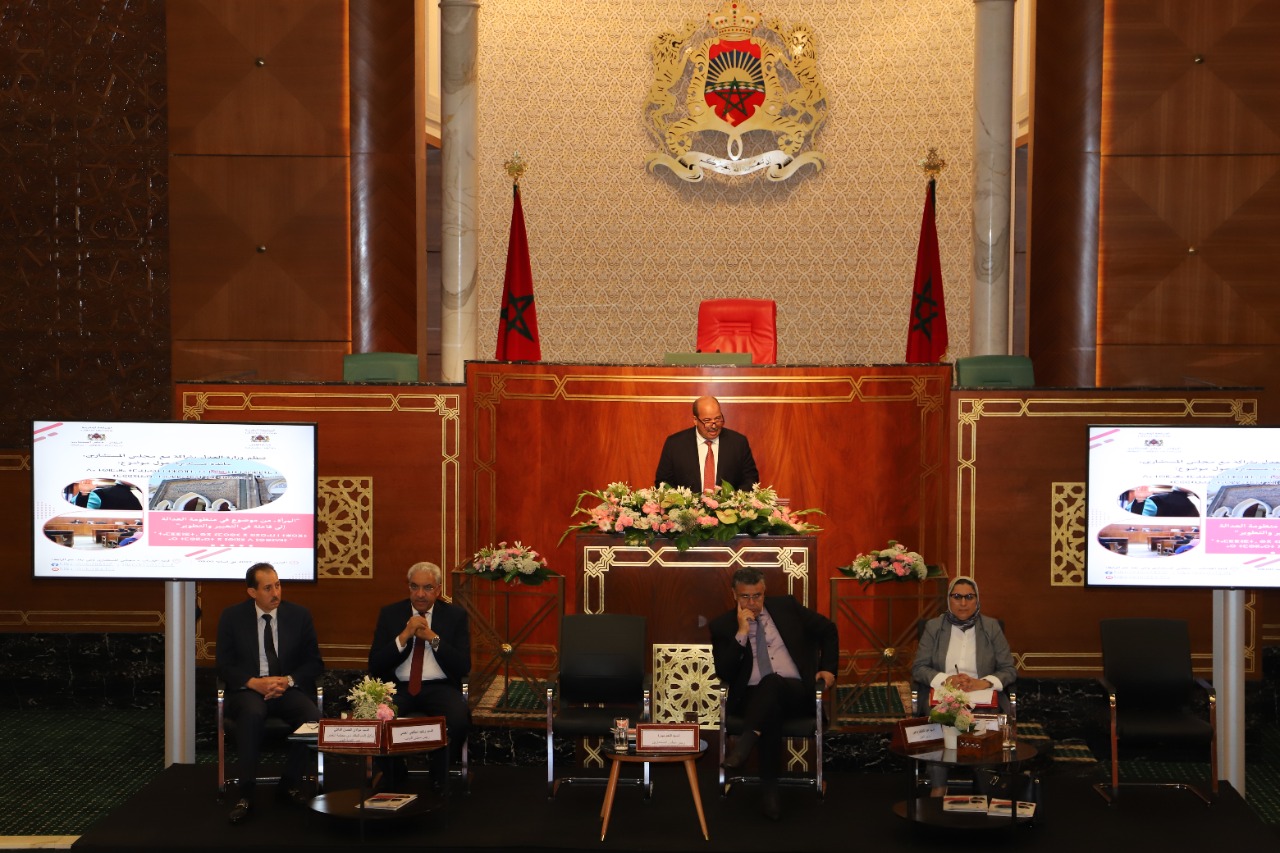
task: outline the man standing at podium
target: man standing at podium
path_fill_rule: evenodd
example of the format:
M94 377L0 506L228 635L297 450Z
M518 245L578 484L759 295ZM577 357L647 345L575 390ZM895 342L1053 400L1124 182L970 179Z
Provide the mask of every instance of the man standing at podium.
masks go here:
M708 488L717 488L726 480L737 490L751 490L760 479L747 436L724 427L725 420L716 397L704 396L695 400L692 407L694 426L671 435L665 441L655 475L655 485L664 483L674 486L685 486L697 494Z
M744 729L722 764L727 771L740 772L757 746L760 774L764 785L763 814L776 821L781 814L777 786L782 757L782 725L785 719L813 710L815 682L821 681L824 691L833 687L839 655L837 627L832 621L800 604L790 594L765 598L765 575L757 568L742 568L733 574L733 589L736 607L709 623L716 676L728 686L727 713L744 718Z

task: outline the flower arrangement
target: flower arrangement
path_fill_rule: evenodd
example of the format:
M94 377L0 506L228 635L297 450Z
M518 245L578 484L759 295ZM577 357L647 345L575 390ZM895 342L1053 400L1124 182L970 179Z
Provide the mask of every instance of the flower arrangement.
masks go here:
M366 675L362 681L352 687L347 696L351 706L352 717L356 719L366 719L389 720L394 718L397 710L395 705L391 701L396 692L396 687L392 684Z
M862 581L866 585L893 580L898 581L912 579L922 580L928 576L929 570L921 555L908 549L895 540L889 540L887 548L865 554L858 554L848 566L840 566L838 570L846 575Z
M587 514L587 519L568 528L560 541L572 533L581 531L621 534L628 545L647 545L659 538L673 539L682 552L704 540L727 541L738 535L788 535L820 531L819 527L802 520L802 516L821 512L816 509L792 511L781 502L773 489L757 485L749 491L739 491L726 484L697 494L686 487L660 486L633 490L627 483L613 482L601 491L584 491L579 496L573 514Z
M539 585L551 574L545 559L534 550L517 541L510 546L504 541L479 549L463 567L464 573L492 580L513 583L518 581L527 585Z
M968 698L965 692L953 686L946 685L935 691L937 703L930 709L929 721L951 726L962 732L969 732L974 726L972 707L968 703Z

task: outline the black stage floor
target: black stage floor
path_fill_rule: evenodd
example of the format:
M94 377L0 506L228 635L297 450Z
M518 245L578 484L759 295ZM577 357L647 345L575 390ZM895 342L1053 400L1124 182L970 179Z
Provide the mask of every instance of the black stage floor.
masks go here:
M621 851L722 851L774 853L778 851L929 850L956 843L1051 853L1077 853L1081 849L1275 849L1277 836L1228 785L1212 807L1183 791L1133 789L1118 805L1108 806L1091 788L1092 776L1050 772L1042 778L1042 799L1034 826L967 833L908 824L891 810L907 791L906 775L831 773L827 797L821 802L807 789L782 790L783 820L771 823L759 813L756 790L736 788L727 799L718 796L710 762L702 761L702 793L711 840L703 841L683 770L679 765L654 766L655 793L647 802L636 787L619 789L606 842L599 839L603 785L565 786L553 802L545 798L545 771L538 767L482 766L474 769L470 794L447 797L432 812L367 824L363 843L380 851L598 850ZM90 828L74 845L75 850L111 850L343 849L362 846L357 822L274 802L270 785L260 788L255 811L247 822L233 827L226 822L227 805L216 797L213 766L179 765L167 769L131 800Z

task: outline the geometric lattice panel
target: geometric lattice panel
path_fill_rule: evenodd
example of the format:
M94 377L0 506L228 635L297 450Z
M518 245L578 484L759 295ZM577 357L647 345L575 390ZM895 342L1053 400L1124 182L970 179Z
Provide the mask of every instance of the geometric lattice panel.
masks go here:
M1084 522L1085 484L1080 482L1052 482L1051 571L1050 585L1055 586L1084 586L1085 526Z
M355 578L366 579L372 577L373 516L372 477L340 477L336 478L318 478L318 517L317 558L319 578Z
M653 720L658 723L680 723L685 721L687 713L694 712L701 727L708 729L719 728L719 698L713 687L719 682L715 675L711 644L653 645L653 649Z

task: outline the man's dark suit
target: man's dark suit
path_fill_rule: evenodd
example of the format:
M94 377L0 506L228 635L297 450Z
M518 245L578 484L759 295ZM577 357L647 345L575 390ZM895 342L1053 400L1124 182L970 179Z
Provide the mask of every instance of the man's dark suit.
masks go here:
M696 429L692 427L667 437L665 441L655 475L655 485L665 483L675 486L686 486L696 493L702 491L702 471L699 461L698 442L702 440ZM759 474L746 435L724 428L720 433L716 460L717 484L726 480L737 490L750 490L759 480Z
M728 712L737 716L744 716L748 727L761 733L759 744L761 776L767 779L776 778L780 766L781 746L780 725L785 717L803 711L813 700L812 688L820 671L836 673L839 659L838 634L835 624L821 615L801 605L791 595L765 598L764 607L801 675L799 682L772 674L754 687L748 687L754 660L750 638L744 646L736 640L738 625L736 608L715 618L709 625L717 677L728 685ZM766 685L770 679L779 683Z
M267 700L246 685L250 678L259 677L259 639L263 623L258 618L254 600L247 599L225 609L219 618L216 657L218 673L227 690L225 709L227 716L236 721L241 796L247 796L254 788L266 719L269 715L281 718L293 727L318 720L320 715L315 702L316 680L323 672L324 668L311 615L306 607L283 600L273 613L278 637L277 650L283 675L293 677L294 687L275 699ZM283 780L297 782L310 755L305 744L294 744L290 749Z
M410 695L407 684L395 678L395 670L411 655L415 639L410 641L402 651L398 648L397 637L412 615L411 600L406 598L385 607L380 611L368 660L369 671L374 677L396 683L395 703L400 712L416 711L445 717L450 745L448 753L442 750L437 753L443 759L448 755L459 756L469 728L469 711L461 690L463 678L469 674L471 667L469 617L463 608L437 599L432 607L430 621L432 631L439 635L441 642L434 656L446 676L443 680L424 682L417 696ZM428 646L424 654L433 654Z

